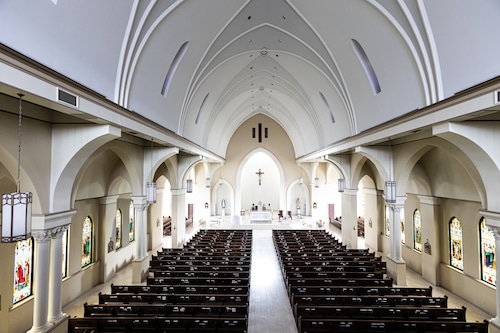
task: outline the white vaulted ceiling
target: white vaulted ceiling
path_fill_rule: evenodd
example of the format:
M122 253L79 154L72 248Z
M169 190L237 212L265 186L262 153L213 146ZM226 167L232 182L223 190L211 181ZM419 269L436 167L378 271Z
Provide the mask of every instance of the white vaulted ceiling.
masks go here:
M494 41L499 30L500 1L494 0L377 0L191 0L177 1L89 0L85 1L63 0L2 0L0 4L0 42L104 96L108 99L150 120L219 156L224 156L231 136L244 121L259 113L265 114L283 127L290 137L297 157L307 155L383 123L451 96L460 91L499 75L498 48Z

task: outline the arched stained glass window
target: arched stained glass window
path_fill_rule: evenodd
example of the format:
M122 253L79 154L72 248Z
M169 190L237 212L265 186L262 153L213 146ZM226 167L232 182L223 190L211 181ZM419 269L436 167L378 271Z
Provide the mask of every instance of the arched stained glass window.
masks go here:
M390 209L386 204L385 209L385 219L384 234L387 236L391 235L390 234Z
M459 220L455 216L450 220L449 225L450 247L450 265L458 269L463 270L463 237L462 226Z
M28 238L30 239L23 240L16 243L14 262L14 279L13 302L14 304L32 295L32 276L33 258L33 238Z
M120 209L119 208L116 212L116 217L115 221L116 229L116 249L118 249L122 247L122 213Z
M130 202L129 211L129 242L131 242L135 240L135 210L134 206L133 201Z
M417 208L414 212L413 217L414 245L414 249L420 252L422 251L422 233L421 214L420 212Z
M481 268L482 272L481 276L482 280L486 282L491 284L496 285L496 269L495 246L495 237L492 230L486 225L486 219L482 217L479 224L480 232L480 244L481 248L480 252L481 256Z
M82 268L92 263L93 243L93 221L88 215L83 222L82 235Z
M68 241L69 233L68 229L65 229L62 236L62 278L66 277L67 275L67 259Z
M401 208L400 211L400 219L401 237L401 243L404 244L405 244L405 217L404 208Z

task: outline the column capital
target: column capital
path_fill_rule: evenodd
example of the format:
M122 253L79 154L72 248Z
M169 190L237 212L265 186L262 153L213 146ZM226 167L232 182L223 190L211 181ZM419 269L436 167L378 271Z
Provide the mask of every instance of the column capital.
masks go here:
M420 201L421 204L436 205L436 206L441 204L441 199L436 197L423 195L419 195L417 196Z
M50 242L51 238L52 238L52 234L51 230L38 230L40 231L36 231L32 232L32 235L35 239L37 243L46 243Z
M57 238L62 236L67 229L68 229L70 225L68 224L69 225L59 226L54 228L49 231L51 231L51 235L53 238Z
M53 213L42 215L34 215L32 218L32 230L49 230L61 226L66 226L71 224L71 220L73 216L76 212L76 210L70 210L61 212Z
M117 201L119 197L119 195L111 195L109 196L105 196L107 197L100 198L100 204L104 205L111 204L115 204Z
M171 189L171 193L173 196L177 196L184 195L187 193L185 188L180 188L182 189Z
M349 189L345 188L344 190L345 191L341 193L344 195L355 196L357 195L359 190L357 189Z

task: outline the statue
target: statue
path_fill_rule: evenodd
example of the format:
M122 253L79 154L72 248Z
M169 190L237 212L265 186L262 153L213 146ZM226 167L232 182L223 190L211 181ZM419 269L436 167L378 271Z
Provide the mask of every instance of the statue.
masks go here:
M224 198L221 202L221 206L222 208L226 208L226 202Z
M300 209L300 198L297 198L296 201L296 208L299 209Z

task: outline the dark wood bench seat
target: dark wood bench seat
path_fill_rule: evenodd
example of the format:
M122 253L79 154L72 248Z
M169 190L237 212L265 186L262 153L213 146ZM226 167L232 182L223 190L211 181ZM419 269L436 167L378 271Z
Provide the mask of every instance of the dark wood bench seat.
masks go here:
M355 306L325 306L305 305L295 304L293 311L296 319L303 318L313 318L318 319L333 318L338 319L342 318L351 319L375 319L398 320L451 320L466 321L466 308L419 307L402 306L392 307L375 306L371 307Z
M157 270L150 270L149 272L150 276L157 277L170 277L199 278L199 279L206 278L210 278L214 277L219 278L250 278L250 271L229 271L221 270L201 271L197 270L189 271L161 270L155 269Z
M390 295L386 296L372 295L361 296L339 295L299 295L291 294L291 304L308 305L312 306L333 305L366 306L385 306L389 307L402 306L437 307L446 308L448 297L410 296Z
M425 288L409 287L382 287L360 286L352 287L354 286L319 286L311 285L309 286L289 286L288 291L289 295L295 294L296 295L314 295L318 294L329 295L354 295L358 296L371 295L377 295L382 296L389 295L412 296L432 296L432 287Z
M287 286L305 286L309 285L326 286L346 286L344 285L353 286L371 286L375 287L384 286L392 287L394 281L390 278L375 279L371 278L352 278L346 279L340 278L336 279L332 278L287 278Z
M166 285L208 285L206 286L215 285L220 285L243 286L249 286L250 282L249 278L228 278L220 277L200 278L192 277L188 278L184 277L146 277L147 285L153 285L157 284Z
M209 317L160 317L156 318L134 317L85 317L81 318L69 318L68 333L88 333L93 332L97 333L120 332L151 332L164 333L205 332L247 333L248 317L213 318Z
M378 319L334 319L330 318L326 319L300 318L298 328L298 333L353 332L361 332L365 333L380 332L402 333L403 332L435 332L450 333L463 332L488 333L488 321L480 322L443 321L442 320L434 321L428 321L416 320L412 321L404 320L399 321Z
M248 316L248 304L218 305L220 304L184 304L180 305L156 303L150 304L86 304L84 306L84 317L99 316L155 316L159 317L172 316L186 316L191 317L195 316L226 317L241 317Z
M155 294L151 293L135 294L125 294L127 293L112 294L98 293L99 304L116 304L120 305L137 304L152 304L156 303L161 304L169 304L178 305L193 304L218 305L238 305L247 304L249 301L249 294L216 294L212 293L202 294L194 294L190 293L184 294Z
M249 286L238 286L216 285L207 286L205 285L178 285L176 286L168 285L117 285L111 284L111 294L123 293L130 294L141 294L145 293L160 294L167 294L171 293L182 294L189 294L193 293L204 294L240 294L247 295L249 292Z

